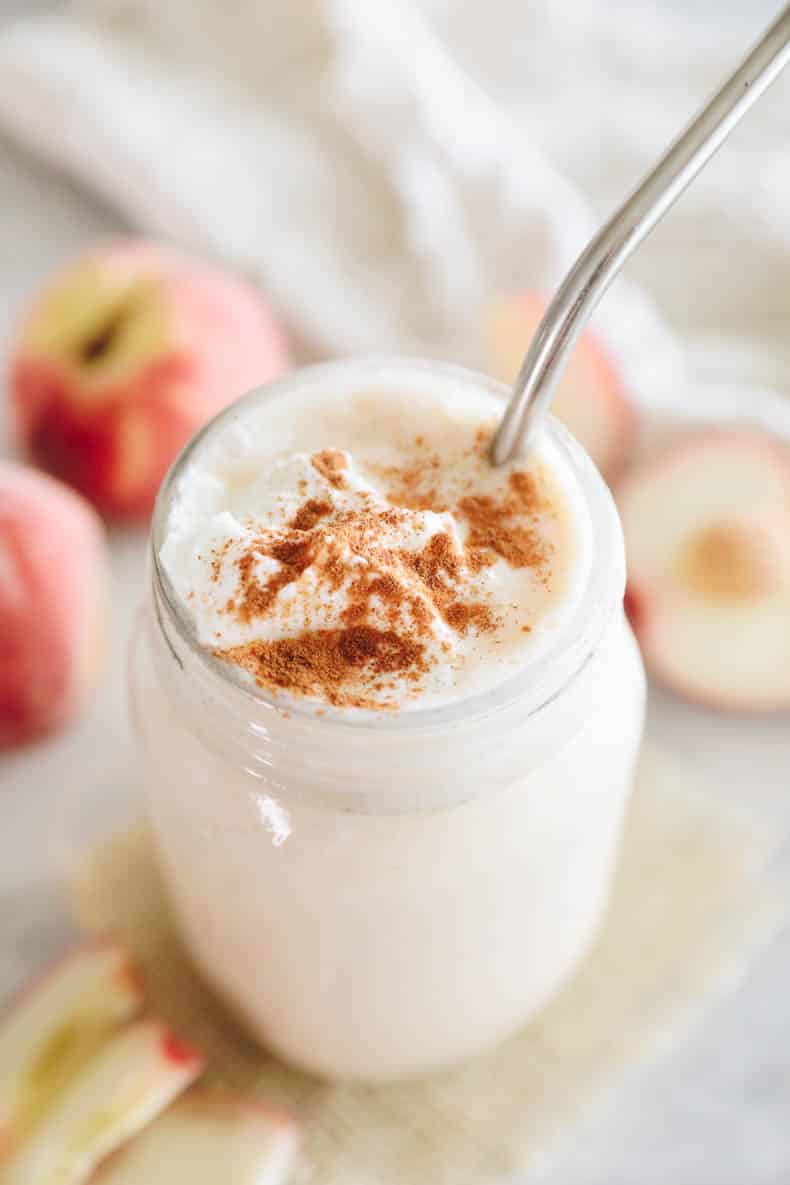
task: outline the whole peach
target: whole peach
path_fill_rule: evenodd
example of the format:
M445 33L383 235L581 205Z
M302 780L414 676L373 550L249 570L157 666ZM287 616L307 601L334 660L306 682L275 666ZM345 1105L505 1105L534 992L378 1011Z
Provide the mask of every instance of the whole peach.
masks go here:
M564 423L585 449L604 477L610 484L620 476L629 462L636 443L637 419L635 408L627 394L616 362L593 331L586 329L577 343L557 387L551 410ZM488 311L484 328L489 364L492 374L509 385L514 382L528 346L547 308L547 299L539 292L527 291L500 297Z
M75 713L98 674L102 645L107 582L104 534L100 518L83 498L54 479L18 464L0 461L0 749L12 747L58 727Z
M34 461L83 493L105 514L118 518L145 518L150 512L159 484L178 450L205 421L248 389L272 380L289 365L285 339L263 297L250 285L218 268L162 246L127 240L99 248L76 261L47 286L24 321L13 349L10 381L14 416L19 437Z

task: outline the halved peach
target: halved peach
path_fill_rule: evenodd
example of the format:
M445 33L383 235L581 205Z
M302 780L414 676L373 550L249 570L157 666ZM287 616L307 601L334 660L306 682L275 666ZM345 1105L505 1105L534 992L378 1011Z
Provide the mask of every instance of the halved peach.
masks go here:
M606 479L611 482L620 474L634 446L636 433L636 416L633 404L626 393L616 365L594 332L587 330L581 336L559 382L552 404L552 411L581 443ZM514 381L532 338L546 309L547 301L539 292L527 291L500 298L489 312L484 329L490 368L495 377L509 384Z
M722 709L756 712L790 708L790 448L762 431L739 428L687 432L670 441L634 468L616 491L626 539L628 570L627 610L650 672L685 696Z

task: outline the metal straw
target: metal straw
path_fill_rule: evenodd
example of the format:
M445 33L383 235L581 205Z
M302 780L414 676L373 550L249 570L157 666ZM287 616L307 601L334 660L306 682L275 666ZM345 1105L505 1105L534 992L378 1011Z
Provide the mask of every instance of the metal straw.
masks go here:
M667 151L634 192L588 244L571 269L542 318L513 387L513 393L491 447L492 464L501 465L516 456L547 409L559 377L575 343L602 295L625 263L738 124L745 113L777 77L790 59L790 3L781 13L741 65Z

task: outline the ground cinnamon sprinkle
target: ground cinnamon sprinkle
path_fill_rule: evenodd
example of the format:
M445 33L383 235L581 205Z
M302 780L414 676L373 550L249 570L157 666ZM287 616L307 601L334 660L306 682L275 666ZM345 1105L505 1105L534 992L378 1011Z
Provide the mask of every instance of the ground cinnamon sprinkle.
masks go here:
M542 567L548 557L535 523L543 502L538 482L530 472L512 472L504 497L466 493L452 510L467 523L468 535L462 547L450 531L438 531L419 551L396 546L401 530L411 528L414 505L425 499L433 512L441 509L425 485L441 461L427 450L417 466L387 471L393 505L382 507L362 498L359 506L335 505L331 498L309 497L283 528L257 533L236 560L238 591L226 601L225 611L243 624L270 614L281 592L310 568L320 596L343 589L347 601L339 628L315 629L307 616L300 635L215 649L215 655L248 671L261 686L322 698L334 705L379 708L396 706L372 695L395 691L394 676L416 685L436 660L436 647L447 653L452 648L436 636L436 614L458 635L493 632L503 623L487 604L470 596L470 578L501 556L512 568ZM347 488L347 457L331 448L312 455L311 464L335 490ZM218 581L230 543L212 555L212 577ZM261 556L274 560L278 569L264 579L258 574ZM473 448L483 448L483 438L478 438Z
M344 623L350 627L366 621L370 611L370 601L374 596L382 604L391 625L396 625L400 619L400 614L407 592L403 583L392 573L364 572L349 587L349 605L342 615Z
M474 560L476 566L492 562L490 552L501 557L512 567L519 568L538 566L545 560L544 546L537 532L530 527L509 523L501 505L489 496L468 496L459 502L459 509L469 523L468 547L475 553Z
M456 601L447 606L443 611L443 617L448 624L459 633L466 634L472 626L480 632L489 632L496 628L497 620L488 606L479 602L468 603L460 601Z
M479 632L488 632L496 628L498 620L488 607L481 602L464 602L457 599L457 582L462 572L462 556L458 554L449 535L445 533L434 535L422 552L415 553L401 552L405 564L412 569L430 592L434 604L449 626L464 635L474 626Z
M400 507L412 510L431 510L438 513L449 508L442 500L436 487L430 483L435 481L435 475L441 466L441 460L436 452L419 456L416 461L406 467L390 466L376 466L378 476L388 483L387 497L389 501ZM414 445L418 452L425 449L425 442L423 436L416 436Z
M235 663L250 673L261 686L279 688L306 695L319 694L334 706L381 708L381 703L348 691L347 684L352 680L358 683L360 675L375 677L409 670L421 674L427 671L423 645L395 633L366 626L355 626L339 630L322 630L306 632L298 637L266 642L259 641L215 653L217 657Z
M223 561L232 543L231 538L224 542L222 546L216 549L212 552L211 563L211 575L212 579L215 583L219 581Z
M272 540L266 539L255 540L238 561L239 584L240 596L233 607L240 622L249 622L252 618L266 615L283 588L297 580L313 560L313 541L308 533L296 532L295 536ZM275 559L281 567L262 585L258 580L254 571L260 555L265 555Z
M542 507L542 498L534 475L525 471L514 471L509 478L509 495L505 505L509 512L518 511L525 513L535 513Z
M345 474L347 467L347 460L344 454L338 450L326 449L314 454L311 458L312 465L329 483L333 488L342 489L347 488L347 481Z
M523 524L524 517L535 517L541 508L542 502L536 479L522 470L510 474L508 492L501 502L489 495L470 495L461 499L457 508L469 524L468 546L476 555L474 562L478 564L490 562L490 552L499 555L513 568L542 567L547 558L545 545L536 528Z
M423 490L419 488L419 475L414 474L410 477L407 472L403 477L403 484L391 488L388 492L388 498L399 506L406 509L419 511L432 510L437 513L448 508L442 503L437 490L433 487Z
M461 560L455 549L451 537L446 533L438 533L432 537L422 552L402 551L400 554L405 564L412 568L423 583L435 594L445 592L449 581L456 580L460 574Z
M494 562L497 555L516 568L539 566L546 560L545 548L535 530L521 522L515 524L514 519L533 518L542 507L542 500L535 476L525 471L516 471L510 475L507 495L501 500L485 495L468 494L460 498L455 509L465 517L471 528L467 542L468 558L474 571L478 571ZM436 453L428 453L404 468L382 467L379 472L388 483L387 495L390 501L407 509L440 511L452 509L438 497L437 491L430 483L436 470L440 467L440 459ZM469 452L476 455L485 455L491 435L484 429L479 429ZM423 437L416 437L415 448L424 447Z
M323 518L332 512L334 506L330 501L312 498L308 500L291 520L289 525L292 529L300 531L309 531Z

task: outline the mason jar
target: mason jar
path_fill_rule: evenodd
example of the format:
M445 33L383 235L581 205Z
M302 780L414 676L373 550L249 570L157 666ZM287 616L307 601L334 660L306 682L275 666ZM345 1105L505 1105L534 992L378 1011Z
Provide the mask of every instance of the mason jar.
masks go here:
M535 660L494 688L451 704L392 713L316 713L314 706L277 700L200 646L158 560L175 488L196 451L239 414L239 403L216 418L176 462L159 495L152 531L149 600L138 629L132 656L132 707L145 765L142 786L177 925L199 969L265 1046L300 1067L333 1078L387 1081L446 1067L506 1037L536 1014L570 977L597 934L606 906L643 724L645 685L640 657L623 613L624 559L622 531L610 493L585 453L558 422L549 418L545 430L582 490L592 529L593 564L577 610ZM499 409L505 392L499 384L454 368L405 360L382 363L407 392L436 373L489 393ZM322 370L352 387L365 381L371 362L349 362L298 373L245 398L247 405L288 398L295 383L320 382Z

